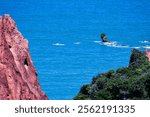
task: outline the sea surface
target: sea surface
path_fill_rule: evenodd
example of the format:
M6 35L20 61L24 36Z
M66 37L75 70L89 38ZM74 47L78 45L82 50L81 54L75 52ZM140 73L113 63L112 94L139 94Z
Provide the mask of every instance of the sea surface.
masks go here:
M23 35L24 37L28 39L29 43L29 47L33 62L35 67L38 72L38 79L42 89L47 95L49 99L54 100L71 100L79 92L81 85L92 82L92 77L98 74L98 73L105 72L111 69L115 70L119 67L124 67L128 66L130 54L132 49L135 48L145 51L145 48L150 48L150 0L0 0L0 15L6 14L10 14L12 18L16 21L19 30ZM100 33L105 32L109 39L110 43L102 43L100 37Z

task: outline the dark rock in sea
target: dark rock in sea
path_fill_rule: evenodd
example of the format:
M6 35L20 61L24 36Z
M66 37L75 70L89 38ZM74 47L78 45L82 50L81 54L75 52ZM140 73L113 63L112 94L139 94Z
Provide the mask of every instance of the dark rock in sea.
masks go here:
M33 65L30 55L28 47L28 42L22 35L18 30L16 25L9 15L4 15L4 17L0 17L0 99L3 100L43 100L48 99L47 97L42 91L38 82L37 77L37 73Z
M105 33L102 33L101 36L102 42L108 42L108 38L107 38Z
M130 59L129 65L128 67L120 68L116 70L111 70L105 73L98 74L98 75L94 77L91 84L84 85L80 90L80 91L78 94L74 99L79 100L122 100L131 99L129 100L136 99L150 99L150 64L148 60L148 58L145 52L142 52L136 49L135 48L132 52Z

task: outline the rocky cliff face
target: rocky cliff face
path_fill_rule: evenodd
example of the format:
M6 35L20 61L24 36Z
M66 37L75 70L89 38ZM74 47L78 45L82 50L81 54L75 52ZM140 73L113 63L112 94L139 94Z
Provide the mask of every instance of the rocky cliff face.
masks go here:
M79 93L78 94L74 99L81 100L91 99L92 100L114 100L133 99L150 99L150 64L147 52L142 52L136 49L134 49L131 54L129 65L128 67L120 68L116 70L111 70L107 72L99 74L93 78L92 83L90 84L85 85L81 88Z
M41 91L40 86L37 79L37 73L32 63L28 48L28 42L22 35L18 30L15 23L8 14L3 17L0 16L0 99L3 100L7 99L8 100L12 99L13 100L42 100L47 99L47 96Z
M150 63L150 52L147 48L146 51L146 55L149 60Z

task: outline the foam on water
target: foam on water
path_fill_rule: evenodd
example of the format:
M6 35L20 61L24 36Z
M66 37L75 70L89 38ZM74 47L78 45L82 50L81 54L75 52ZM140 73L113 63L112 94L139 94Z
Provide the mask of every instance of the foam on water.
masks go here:
M146 41L140 41L138 42L143 43L150 44L150 41L144 40Z
M104 45L109 47L122 48L137 48L135 49L144 48L148 48L149 50L150 46L149 43L150 45L150 41L140 41L140 43L145 43L149 45L143 45L135 46L124 44L120 44L117 42L116 41L108 42L94 41L94 43L99 43L100 45Z
M149 50L150 46L149 44L150 42L148 41L139 41L142 45L142 43L146 43L149 45L143 45L135 46L124 44L119 44L119 43L115 41L109 42L96 41L92 41L95 43L106 46L110 47L121 48L137 48L135 49L144 48L148 48ZM65 44L63 43L55 43L51 45L55 46L65 46ZM72 44L79 45L82 43L80 42L75 42Z
M65 44L61 43L55 43L51 45L55 46L65 46Z
M77 45L81 44L81 42L74 42L75 45Z
M101 42L101 45L110 46L110 47L123 48L130 48L130 46L128 45L118 44L118 43L114 41L112 42L103 42L105 43Z
M130 47L133 48L138 49L142 47L136 46L134 47Z
M95 43L101 43L101 41L92 41Z
M147 46L143 46L140 48L145 48L150 49L150 46L145 45Z

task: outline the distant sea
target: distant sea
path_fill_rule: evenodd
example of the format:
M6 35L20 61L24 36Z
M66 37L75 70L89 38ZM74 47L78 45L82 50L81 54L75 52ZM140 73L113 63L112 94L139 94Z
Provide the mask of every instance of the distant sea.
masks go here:
M130 54L133 48L137 48L141 50L145 50L145 48L150 48L150 0L0 0L0 15L6 14L10 14L12 18L16 21L18 27L23 36L28 39L29 43L29 47L33 62L35 67L38 72L38 79L42 89L47 95L51 100L61 100L72 99L79 91L81 86L91 82L93 76L111 69L115 70L119 67L124 67L128 66ZM103 44L100 39L100 33L104 31L111 42L111 44L107 43Z

